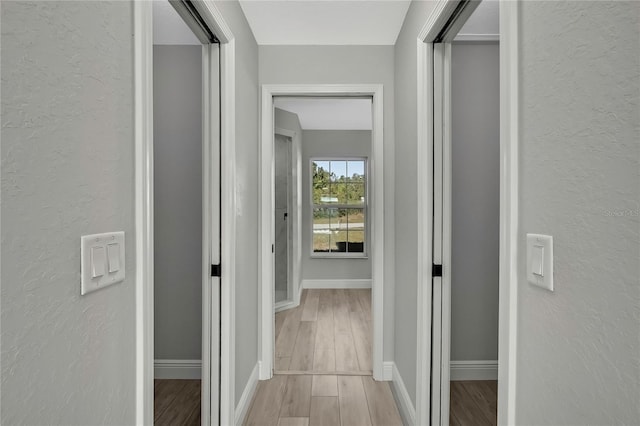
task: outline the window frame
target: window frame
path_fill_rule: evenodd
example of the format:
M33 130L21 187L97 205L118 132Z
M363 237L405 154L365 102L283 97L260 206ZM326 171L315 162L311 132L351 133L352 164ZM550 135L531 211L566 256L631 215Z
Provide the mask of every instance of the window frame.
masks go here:
M310 257L319 259L323 258L328 259L346 258L351 259L368 259L369 255L370 226L369 213L369 181L370 177L369 158L366 156L315 156L310 158L308 167L309 181L308 187L309 191L310 215L310 224L309 228L310 238ZM313 163L323 161L342 161L346 162L351 161L364 161L364 204L360 205L338 204L318 204L314 203L313 194ZM314 231L313 227L314 223L314 210L318 208L337 209L362 209L364 213L364 237L363 252L314 252Z

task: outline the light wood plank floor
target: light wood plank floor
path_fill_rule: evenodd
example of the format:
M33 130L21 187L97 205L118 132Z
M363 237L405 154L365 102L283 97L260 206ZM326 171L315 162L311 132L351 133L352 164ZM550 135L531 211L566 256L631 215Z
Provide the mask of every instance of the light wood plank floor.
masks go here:
M497 381L452 381L450 388L450 426L493 426L497 424Z
M371 289L305 289L302 294L300 307L275 313L276 336L274 369L276 373L299 372L345 374L372 374Z
M195 426L201 424L201 380L178 380L154 379L154 425L161 425L184 426Z
M271 380L259 382L258 386L244 424L248 426L313 426L317 425L330 426L401 426L402 422L388 382L375 382L371 376L323 375L275 375Z

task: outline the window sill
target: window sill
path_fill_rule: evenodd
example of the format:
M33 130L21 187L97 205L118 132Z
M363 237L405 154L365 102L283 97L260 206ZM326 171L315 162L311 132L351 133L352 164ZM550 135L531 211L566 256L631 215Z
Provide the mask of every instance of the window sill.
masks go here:
M367 254L356 253L352 254L335 252L333 253L314 253L310 255L310 258L315 259L369 259Z

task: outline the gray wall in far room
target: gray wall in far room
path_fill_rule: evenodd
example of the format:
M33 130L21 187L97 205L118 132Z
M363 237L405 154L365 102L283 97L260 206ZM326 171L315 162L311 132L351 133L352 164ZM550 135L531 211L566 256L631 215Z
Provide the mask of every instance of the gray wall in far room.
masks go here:
M371 149L371 131L367 130L303 130L302 137L302 247L303 279L371 279L371 258L361 259L355 258L351 259L337 258L330 259L312 258L311 253L312 236L311 231L312 221L310 169L310 159L316 157L370 157Z
M202 46L174 45L156 45L153 52L154 96L154 240L154 346L156 359L201 359L202 250Z
M499 43L454 43L452 47L451 83L452 109L452 249L451 282L451 360L497 360L498 334L499 232L499 161L500 157L499 76Z

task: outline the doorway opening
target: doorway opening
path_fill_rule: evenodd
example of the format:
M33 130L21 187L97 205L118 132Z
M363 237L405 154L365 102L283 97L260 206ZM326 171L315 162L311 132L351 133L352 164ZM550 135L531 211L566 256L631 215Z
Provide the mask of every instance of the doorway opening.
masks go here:
M219 336L220 294L219 277L212 276L211 265L219 262L220 248L220 52L218 41L190 1L155 1L153 5L153 158L153 235L154 349L154 384L153 423L158 424L193 424L217 422L219 417Z
M294 418L302 424L402 424L382 363L382 303L384 260L382 105L382 88L378 86L263 86L263 118L262 159L263 193L262 322L261 382L254 396L245 424L284 424ZM290 285L295 291L285 309L272 301L278 290L278 277L285 273L278 263L279 257L285 258L285 248L278 248L279 235L286 235L286 218L291 218L294 238L290 239L297 279ZM285 128L302 149L290 155L294 164L279 160L279 151L285 159L288 140L281 137ZM281 194L289 174L300 186L286 194ZM288 197L292 211L283 211ZM273 240L276 252L271 254Z
M282 327L288 327L274 312L299 309L301 320L303 311L307 312L305 318L317 320L320 306L331 307L333 320L333 290L354 291L354 302L360 304L360 297L356 291L371 293L367 305L372 313L371 320L364 320L367 330L363 333L362 355L370 359L366 370L377 380L383 380L382 348L384 252L382 122L382 87L357 85L279 86L265 85L263 89L262 124L262 188L261 261L262 275L261 304L262 310L260 380L270 379L276 371L314 371L316 329L300 333L300 323L293 334L288 332L281 336ZM339 153L328 151L313 152L302 147L322 149L321 142L305 144L303 134L310 131L308 141L315 137L327 142L329 129L304 129L300 117L305 110L320 105L326 109L329 103L341 100L365 104L370 128L363 141L370 153L364 155L348 151L349 145L339 136L333 144L344 151ZM275 178L274 159L276 135L287 136L292 140L291 188L288 195L291 210L286 212L291 225L282 229L291 229L293 237L288 239L292 255L286 257L294 262L288 269L293 280L288 284L292 291L285 306L275 306L277 222L285 222L284 212L276 212ZM298 336L309 337L314 346L300 356L277 348L285 339L292 352ZM337 372L335 348L317 349L331 357L326 371ZM320 191L313 197L314 167L316 181L322 176L327 177L327 185L316 184ZM359 267L365 270L364 275L351 279L339 271L347 273ZM360 194L349 203L345 197L347 188ZM366 174L369 181L357 183L351 179L364 179ZM293 102L301 108L291 112ZM348 164L354 173L347 174ZM336 173L330 178L332 165ZM315 324L303 324L312 328Z
M231 424L235 418L234 382L235 272L236 203L231 188L235 188L235 46L233 34L214 3L201 0L169 0L170 5L180 16L176 22L196 35L201 45L202 105L202 137L201 164L202 184L202 225L201 302L202 306L201 397L201 423ZM153 53L153 4L166 2L134 2L135 92L136 148L135 152L136 188L135 206L136 220L136 423L151 424L154 420L154 268L154 228Z
M274 374L293 371L328 374L355 372L359 374L372 374L371 261L369 256L368 183L371 177L368 168L372 142L372 121L371 98L312 98L278 97L274 99L275 113L274 162L274 234L275 238L274 271L275 301ZM288 277L296 277L288 284L299 292L299 298L283 305L277 297L288 289L278 286L288 282ZM295 146L292 138L285 138L281 133L287 129L295 136ZM300 264L287 264L295 259ZM297 256L288 256L295 251Z
M432 328L419 336L430 341L419 346L430 348L429 353L423 353L431 362L423 368L429 372L430 382L419 383L418 405L421 418L436 424L467 425L496 424L498 415L498 352L503 333L499 326L505 312L499 302L503 277L502 227L504 223L505 196L503 192L505 151L501 136L501 60L499 2L487 0L470 2L460 1L443 2L420 35L421 102L419 113L428 124L420 129L430 169L421 193L423 197L432 197L431 213L426 214L428 252L434 266L426 276L433 289L421 300L430 317Z

